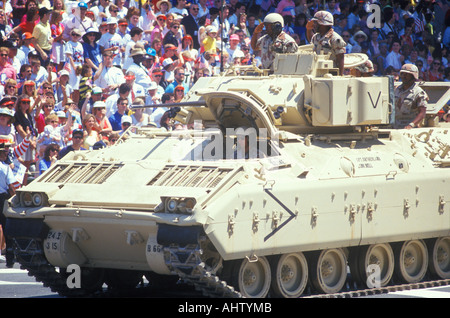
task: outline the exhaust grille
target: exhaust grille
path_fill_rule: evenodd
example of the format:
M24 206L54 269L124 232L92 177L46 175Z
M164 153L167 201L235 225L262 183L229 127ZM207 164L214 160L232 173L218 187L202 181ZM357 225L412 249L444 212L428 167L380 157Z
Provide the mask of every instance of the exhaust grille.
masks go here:
M166 166L146 185L151 186L163 186L186 187L214 188L234 169L230 168L209 167L201 166Z
M91 164L79 163L74 164L58 164L55 168L50 170L39 182L54 183L71 183L94 184L101 184L104 182L122 167L122 164L100 163Z

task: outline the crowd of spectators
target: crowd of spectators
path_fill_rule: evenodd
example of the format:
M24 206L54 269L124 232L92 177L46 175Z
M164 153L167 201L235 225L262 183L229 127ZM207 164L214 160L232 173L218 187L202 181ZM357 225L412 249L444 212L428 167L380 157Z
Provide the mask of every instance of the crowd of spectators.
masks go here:
M421 81L450 81L450 15L447 1L423 0L419 2L400 0L372 2L379 6L376 28L370 28L373 13L370 9L371 1L301 0L202 0L114 0L67 1L59 0L4 0L0 16L0 135L8 137L12 144L20 145L25 139L26 151L17 160L28 169L35 164L38 174L71 150L93 148L99 142L113 144L129 126L155 126L169 129L169 108L159 107L130 110L129 105L158 105L180 101L200 77L210 76L233 65L261 64L260 52L253 52L250 45L251 37L256 27L270 11L280 13L285 21L284 31L293 37L298 45L308 44L306 37L306 24L318 10L327 10L334 15L334 30L347 42L346 53L366 53L374 65L374 75L394 75L396 79L403 63L413 63L419 67Z

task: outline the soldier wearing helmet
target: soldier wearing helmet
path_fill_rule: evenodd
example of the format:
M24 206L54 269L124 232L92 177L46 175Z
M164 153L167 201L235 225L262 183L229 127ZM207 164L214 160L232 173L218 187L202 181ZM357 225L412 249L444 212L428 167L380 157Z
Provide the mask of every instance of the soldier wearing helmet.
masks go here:
M308 41L314 45L314 51L318 54L326 54L331 53L331 58L334 62L334 66L339 69L339 74L342 75L344 70L344 54L347 50L345 48L347 44L338 33L333 30L334 19L332 13L325 11L318 11L311 20L306 25Z
M263 68L273 70L273 61L276 53L294 53L298 51L298 46L293 38L283 31L284 23L282 16L277 13L270 13L265 17L264 21L255 28L251 41L251 46L254 51L261 50L261 62ZM260 36L264 27L266 28L266 35Z
M419 127L422 122L425 118L427 106L428 96L426 93L416 82L419 72L417 66L413 64L404 64L400 71L400 77L402 84L395 89L395 128L401 128L410 129L415 127Z

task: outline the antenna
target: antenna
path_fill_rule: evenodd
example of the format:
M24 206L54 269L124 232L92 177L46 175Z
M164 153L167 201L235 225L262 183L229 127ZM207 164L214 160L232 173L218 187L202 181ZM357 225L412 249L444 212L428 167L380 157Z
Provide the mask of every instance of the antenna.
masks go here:
M220 71L222 74L224 70L223 59L223 39L224 41L223 33L225 24L224 23L224 14L223 16L224 9L224 5L225 1L221 1L221 13L219 17L219 18L221 25L220 30L221 28L221 43L220 62Z

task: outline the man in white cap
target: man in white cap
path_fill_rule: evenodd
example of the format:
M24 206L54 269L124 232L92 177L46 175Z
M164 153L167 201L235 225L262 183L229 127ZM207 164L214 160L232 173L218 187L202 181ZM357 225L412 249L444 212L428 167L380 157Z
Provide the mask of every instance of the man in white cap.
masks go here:
M273 61L276 53L294 53L298 51L298 46L293 38L283 31L284 23L283 17L277 13L269 13L264 19L263 23L259 24L255 29L251 41L251 46L254 51L261 50L261 60L263 68L273 70ZM266 28L266 34L260 38L260 35L264 27Z
M417 66L413 64L404 64L400 71L400 77L402 84L396 88L394 93L395 97L395 128L402 128L409 129L419 127L424 119L426 114L427 104L429 98L427 94L416 82L419 72Z
M100 47L101 52L110 51L114 54L113 59L113 65L122 68L122 53L126 50L121 36L116 33L117 25L117 19L114 17L109 17L107 20L108 32L102 35L98 43Z
M339 69L339 75L343 75L344 67L344 55L346 51L346 47L347 43L343 40L341 36L333 30L334 21L333 16L329 11L317 11L312 20L308 22L306 26L307 32L307 40L314 45L314 51L318 54L326 54L331 53L331 58L334 62L334 66Z

